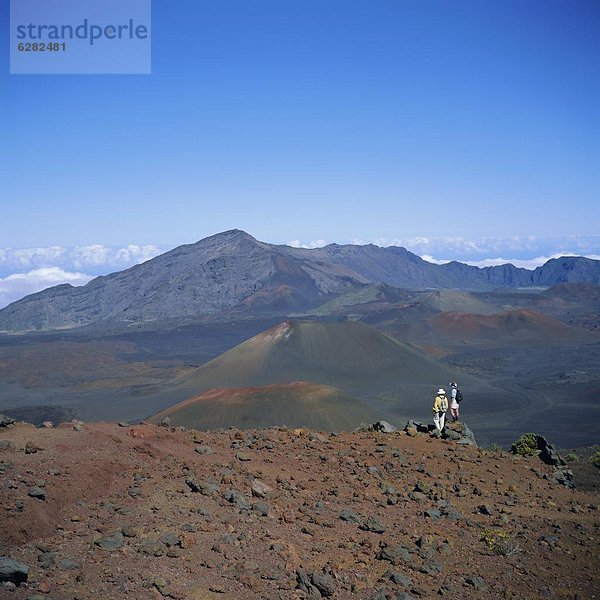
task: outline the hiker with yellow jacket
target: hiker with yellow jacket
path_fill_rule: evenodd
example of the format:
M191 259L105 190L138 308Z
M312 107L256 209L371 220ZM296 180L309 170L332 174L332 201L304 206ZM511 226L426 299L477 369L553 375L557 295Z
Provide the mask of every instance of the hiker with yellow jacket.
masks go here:
M436 428L440 433L444 428L446 412L448 408L448 401L446 397L445 389L440 388L434 400L433 407L433 421Z

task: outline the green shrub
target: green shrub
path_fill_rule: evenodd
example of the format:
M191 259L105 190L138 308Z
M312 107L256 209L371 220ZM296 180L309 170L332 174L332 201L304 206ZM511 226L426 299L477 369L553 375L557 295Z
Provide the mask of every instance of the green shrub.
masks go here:
M537 445L536 434L532 433L527 433L522 435L513 443L511 447L511 451L515 454L523 456L532 456L536 454L538 450Z
M497 555L500 555L508 558L522 551L521 548L509 533L500 529L493 529L491 530L485 529L482 534L482 540L486 545L490 551Z
M498 453L502 451L502 447L498 444L495 442L494 442L490 444L488 448L489 451L492 452Z
M595 467L600 468L600 450L598 451L597 451L590 457L590 461Z
M568 452L564 457L565 461L569 463L572 462L577 462L581 459L580 458L575 452Z

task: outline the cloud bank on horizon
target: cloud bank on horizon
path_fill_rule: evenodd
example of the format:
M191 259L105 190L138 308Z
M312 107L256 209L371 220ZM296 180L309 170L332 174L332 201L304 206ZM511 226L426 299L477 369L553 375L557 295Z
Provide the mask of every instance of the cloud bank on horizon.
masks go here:
M0 309L28 295L59 284L84 285L97 276L125 269L150 259L172 248L153 245L130 245L119 247L94 244L67 248L60 246L29 248L0 248ZM565 236L558 238L544 238L532 236L516 236L508 238L484 237L474 240L456 236L440 238L423 237L365 240L354 239L343 243L364 244L372 243L381 246L403 246L431 263L442 264L455 260L479 267L492 266L509 263L532 270L553 258L564 256L584 256L600 261L600 236ZM303 248L315 248L324 246L330 243L323 239L305 242L298 239L287 242L289 246Z
M5 306L27 295L58 285L67 283L76 286L85 284L98 275L103 275L135 265L161 254L165 250L153 245L142 246L133 244L122 247L110 247L98 244L67 248L59 246L28 248L0 248L0 308Z

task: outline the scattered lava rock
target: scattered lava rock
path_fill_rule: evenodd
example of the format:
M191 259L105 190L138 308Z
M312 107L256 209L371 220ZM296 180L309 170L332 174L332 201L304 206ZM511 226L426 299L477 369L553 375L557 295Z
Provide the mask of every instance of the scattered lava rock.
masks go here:
M16 585L19 585L27 581L30 568L28 565L8 557L0 557L0 582L10 582Z
M496 600L523 598L555 598L559 600L593 597L600 585L600 523L597 496L559 485L553 473L561 466L468 445L450 439L438 440L416 429L414 437L397 432L386 434L372 429L335 435L281 427L255 431L230 430L199 432L139 423L134 429L109 423L86 423L84 435L73 432L69 422L47 430L19 423L2 430L2 437L22 450L27 442L44 448L43 454L8 451L0 456L0 537L6 557L32 567L25 586L4 580L0 594L18 600L36 596L73 599L100 598L230 600L326 598L359 600L442 597L451 600ZM43 491L49 476L46 502L26 496L34 485ZM204 459L195 452L198 442L214 451ZM251 455L251 462L235 458L240 451ZM144 493L130 496L129 488L140 488Z

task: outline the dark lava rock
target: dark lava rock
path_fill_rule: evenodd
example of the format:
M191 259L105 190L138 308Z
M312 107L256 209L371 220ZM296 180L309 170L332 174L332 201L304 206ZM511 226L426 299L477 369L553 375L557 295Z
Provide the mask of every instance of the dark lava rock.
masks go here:
M330 575L318 573L308 573L301 569L296 572L297 587L305 592L308 596L308 598L315 599L326 597L332 597L335 592L335 584L334 580Z
M381 534L385 532L386 528L385 524L380 517L374 515L367 518L365 520L360 527L363 530Z
M428 501L428 497L424 494L422 492L416 491L412 491L414 492L409 493L409 498L414 501L421 502L426 502Z
M28 441L25 445L24 450L25 454L34 454L43 449L30 441Z
M456 521L464 519L464 517L460 511L453 506L448 504L444 507L440 509L441 513L449 519Z
M475 577L466 578L465 580L467 584L475 588L476 589L482 590L486 590L488 588L487 584L484 579L478 576L473 576Z
M412 558L410 550L406 547L402 545L398 545L393 547L385 543L382 543L376 558L380 560L385 560L390 562L394 565L411 562Z
M205 482L197 482L193 480L188 478L186 479L186 483L194 493L199 493L206 496L210 496L219 492L219 487L217 484Z
M354 523L359 523L360 521L360 516L357 514L353 512L346 510L342 510L339 515L339 518L344 521Z
M201 488L199 484L191 478L187 478L185 482L187 486L191 489L191 491L195 493L199 493L201 492Z
M454 441L458 441L462 437L460 433L451 429L445 428L443 434L444 439L449 439Z
M389 579L393 583L397 585L401 585L405 587L410 587L412 584L412 580L408 577L398 572L386 571L383 576Z
M539 543L544 543L548 545L553 546L560 540L557 536L549 535L543 535L538 538Z
M406 425L404 429L405 432L410 429L416 430L419 433L428 433L430 430L429 426L417 421L415 421L409 420Z
M444 566L440 563L432 560L427 563L420 568L419 571L425 574L430 575L434 575L442 572Z
M38 561L42 569L47 569L53 566L55 562L56 558L56 552L43 552L38 555Z
M431 508L427 510L423 513L425 517L431 518L433 520L438 520L441 518L442 514L440 510Z
M462 445L466 445L477 446L474 434L463 421L451 421L446 423L442 436L443 438L452 440Z
M0 582L11 582L18 585L27 581L30 568L29 566L25 564L10 558L11 557L0 557Z
M165 552L166 548L163 544L158 541L154 540L143 540L138 549L140 553L150 556L161 557Z
M392 433L397 431L397 428L385 421L378 421L371 426L373 430L383 433Z
M61 570L66 570L70 571L72 570L76 570L80 568L80 564L72 560L67 558L68 559L62 559L59 563L58 565Z
M261 516L265 517L268 516L268 515L270 508L268 504L264 502L257 502L252 504L252 511L257 513Z
M137 497L141 496L142 492L141 488L133 486L128 488L128 495L133 498L137 498Z
M399 450L395 448L392 452L392 456L397 459L398 463L402 466L406 466L408 463L406 456Z
M566 466L566 463L556 450L554 446L547 441L546 438L540 435L536 435L536 441L539 452L539 458L544 462L550 465L557 466Z
M555 481L560 484L572 489L575 489L576 485L575 484L573 473L569 468L562 467L555 469L554 476Z
M38 487L32 487L28 492L29 496L43 501L46 497L45 492L42 488Z
M172 547L180 544L180 537L176 533L170 532L165 532L159 537L158 541L168 547Z
M15 419L14 419L3 414L0 414L0 427L6 427L15 423Z
M121 531L124 537L133 538L137 537L137 533L133 525L129 524L124 524L121 530Z
M124 538L122 532L118 531L111 536L97 540L95 541L95 545L104 550L110 551L114 551L119 549L124 546Z
M241 492L233 489L231 490L227 490L224 494L224 498L229 502L241 510L250 510L250 505L244 494Z

